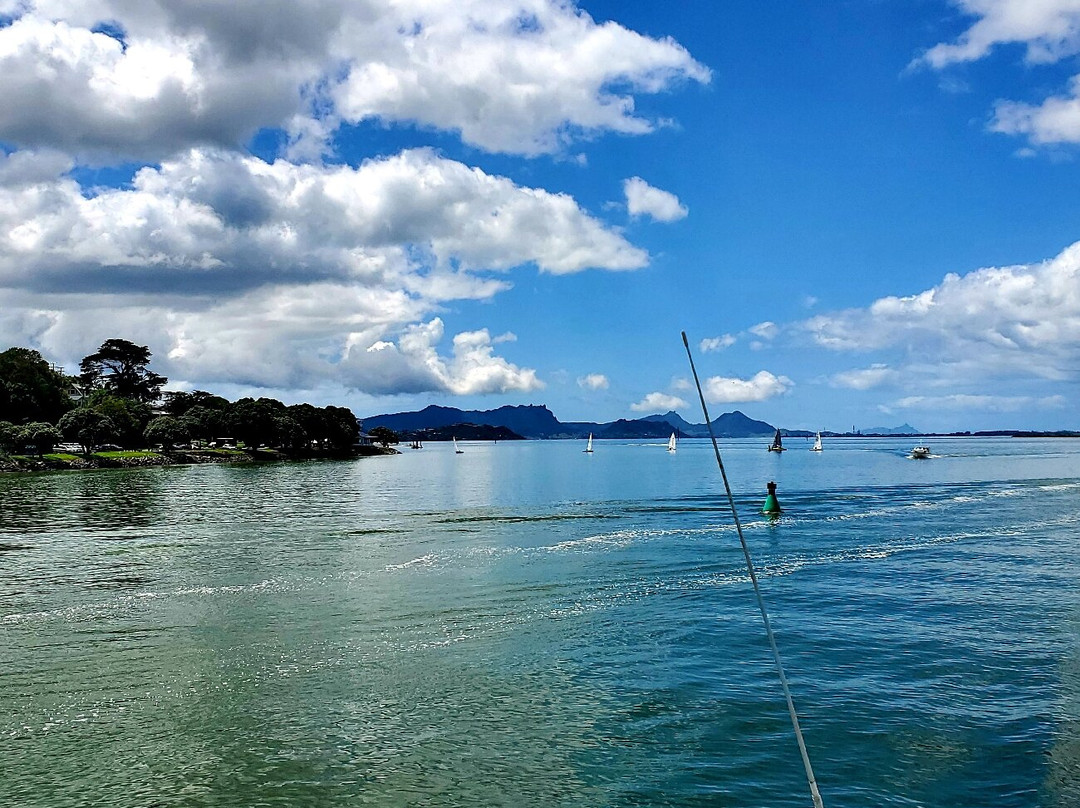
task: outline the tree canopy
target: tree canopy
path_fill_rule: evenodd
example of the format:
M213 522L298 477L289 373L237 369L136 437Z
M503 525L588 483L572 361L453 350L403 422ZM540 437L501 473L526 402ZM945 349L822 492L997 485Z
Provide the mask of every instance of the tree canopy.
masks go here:
M18 424L34 421L54 422L73 406L69 393L69 383L62 374L55 371L36 350L19 347L14 347L0 353L0 419Z
M81 379L89 389L105 389L120 397L148 404L157 400L160 396L161 387L167 382L166 378L148 370L151 354L149 348L121 339L109 339L104 342L96 352L85 357L80 363Z

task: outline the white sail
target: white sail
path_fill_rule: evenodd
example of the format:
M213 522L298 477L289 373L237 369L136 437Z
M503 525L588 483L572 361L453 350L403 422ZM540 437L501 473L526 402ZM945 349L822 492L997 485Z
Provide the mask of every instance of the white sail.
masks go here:
M584 452L589 453L593 453L593 436L590 432L588 439L587 446Z
M463 449L462 451L458 446L456 439L456 437L452 438L455 451L455 453L459 454L463 453Z
M667 446L667 450L670 452L676 452L676 434L673 432L670 437Z
M815 442L810 451L822 451L822 446L821 435L819 431L816 435Z

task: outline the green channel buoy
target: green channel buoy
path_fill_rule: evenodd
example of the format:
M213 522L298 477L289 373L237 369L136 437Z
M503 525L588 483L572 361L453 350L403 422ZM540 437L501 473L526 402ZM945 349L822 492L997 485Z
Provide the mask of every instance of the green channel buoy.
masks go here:
M778 514L782 511L777 499L776 494L777 483L770 481L767 485L768 494L762 507L762 514Z

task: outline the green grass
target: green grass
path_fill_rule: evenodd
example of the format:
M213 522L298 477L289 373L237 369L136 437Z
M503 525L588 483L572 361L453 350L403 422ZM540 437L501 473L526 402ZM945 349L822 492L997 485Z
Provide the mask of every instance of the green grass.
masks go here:
M76 461L80 459L79 455L72 454L68 453L58 452L56 453L48 453L41 456L45 459L54 461L69 462Z
M107 458L124 458L139 457L158 458L162 456L159 452L148 450L121 450L119 451L105 451L93 453L93 456Z

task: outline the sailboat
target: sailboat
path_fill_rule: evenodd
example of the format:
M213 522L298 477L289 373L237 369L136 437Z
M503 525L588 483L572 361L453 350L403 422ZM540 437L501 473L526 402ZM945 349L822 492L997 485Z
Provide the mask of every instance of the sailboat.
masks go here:
M777 428L774 437L772 444L768 447L768 451L773 452L780 452L784 451L784 447L782 445L781 433L779 428Z
M456 455L457 454L463 454L464 452L458 446L456 439L456 437L452 437L452 439Z
M593 453L593 435L591 432L588 437L587 446L584 451L586 453Z
M818 452L822 451L821 433L818 432L814 443L810 450Z
M676 434L674 431L671 435L667 444L667 448L668 452L672 453L676 452L677 448L676 441Z

